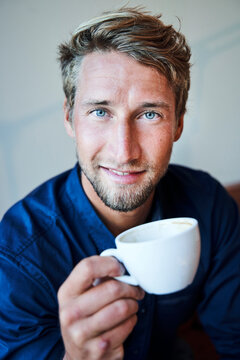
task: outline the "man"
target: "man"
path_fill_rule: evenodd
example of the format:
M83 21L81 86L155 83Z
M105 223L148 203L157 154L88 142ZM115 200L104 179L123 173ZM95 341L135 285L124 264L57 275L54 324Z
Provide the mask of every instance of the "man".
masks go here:
M177 329L197 308L202 322L223 359L240 359L240 292L239 275L240 253L240 225L237 207L219 183L203 172L169 164L173 143L181 137L190 81L189 71L190 50L182 34L163 24L160 19L135 9L125 8L113 13L107 13L80 26L73 35L69 43L60 46L60 57L65 95L64 111L66 131L76 142L78 162L74 169L46 182L17 204L4 217L1 224L1 265L0 350L1 358L20 359L169 359L173 357ZM189 215L198 219L202 238L200 263L195 279L189 287L176 293L158 296L145 293L139 288L112 279L125 271L115 258L98 256L105 249L114 246L114 237L121 232L134 226L159 219Z

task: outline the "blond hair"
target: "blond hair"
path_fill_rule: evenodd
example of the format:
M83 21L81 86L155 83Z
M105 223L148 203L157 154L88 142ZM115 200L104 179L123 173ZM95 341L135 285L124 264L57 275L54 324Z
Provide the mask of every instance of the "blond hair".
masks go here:
M59 58L61 66L64 90L71 118L75 97L79 70L81 62L84 56L95 51L109 51L114 50L129 55L137 61L142 64L153 67L166 77L175 94L176 112L177 120L186 110L186 105L190 83L190 60L191 52L184 36L170 25L166 25L160 20L161 15L153 16L139 8L122 8L117 11L104 13L102 15L80 25L74 32L70 41L59 46Z

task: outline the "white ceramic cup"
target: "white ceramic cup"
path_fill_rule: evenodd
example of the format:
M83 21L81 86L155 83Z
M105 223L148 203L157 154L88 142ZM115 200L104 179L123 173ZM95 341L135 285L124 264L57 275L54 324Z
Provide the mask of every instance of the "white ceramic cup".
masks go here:
M125 275L115 278L132 285L138 285L143 288L146 292L154 294L165 294L179 291L191 284L195 276L198 267L200 255L200 235L197 219L185 217L183 218L174 218L161 220L144 224L130 229L118 235L115 240L116 245L116 249L108 249L102 252L100 256L113 256L123 263L130 275Z

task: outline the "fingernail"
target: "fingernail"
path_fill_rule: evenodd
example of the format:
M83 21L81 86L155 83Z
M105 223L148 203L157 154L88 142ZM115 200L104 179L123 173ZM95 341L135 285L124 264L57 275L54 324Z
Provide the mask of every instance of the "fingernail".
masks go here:
M97 278L93 281L92 285L95 286L99 285L101 283L101 279Z
M120 274L123 275L125 274L126 270L123 264L119 262L120 268Z
M104 340L101 340L99 343L99 347L102 349L107 349L108 345L108 341Z

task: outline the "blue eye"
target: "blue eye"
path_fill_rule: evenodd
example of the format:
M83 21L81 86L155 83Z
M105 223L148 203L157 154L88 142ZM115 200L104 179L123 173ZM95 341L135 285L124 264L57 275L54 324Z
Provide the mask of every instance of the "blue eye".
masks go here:
M102 109L97 109L96 111L95 109L96 116L100 117L104 117L106 115L106 111Z
M156 113L152 111L148 111L150 112L147 112L144 114L147 119L151 119L150 120L155 118L156 114Z

